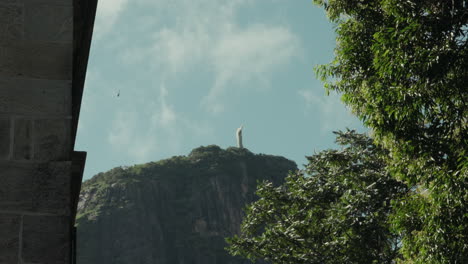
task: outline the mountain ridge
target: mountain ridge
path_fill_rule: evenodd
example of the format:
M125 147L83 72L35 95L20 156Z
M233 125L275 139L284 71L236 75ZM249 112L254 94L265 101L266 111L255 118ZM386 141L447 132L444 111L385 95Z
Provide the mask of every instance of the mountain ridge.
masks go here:
M245 205L254 200L257 181L268 180L279 185L290 170L297 170L297 165L284 157L252 153L248 149L231 147L224 150L214 144L193 149L188 156L175 156L171 158L128 167L117 167L104 173L100 173L83 183L79 201L77 218L78 248L78 264L100 263L105 264L143 263L180 264L186 263L207 264L223 263L230 264L250 263L228 255L223 249L225 245L224 238L238 233Z

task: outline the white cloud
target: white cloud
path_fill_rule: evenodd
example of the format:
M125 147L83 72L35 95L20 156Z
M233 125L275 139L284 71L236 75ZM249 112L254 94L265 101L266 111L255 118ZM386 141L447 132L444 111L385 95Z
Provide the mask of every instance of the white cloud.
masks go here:
M206 55L204 49L208 49L210 47L211 37L202 29L182 29L179 31L173 30L175 29L164 28L155 35L154 48L154 52L155 60L162 64L162 67L168 69L173 73L184 71L195 63L203 59L203 56Z
M135 112L125 111L127 112L118 112L112 124L111 130L108 136L108 141L111 145L113 149L122 152L126 152L127 156L133 159L134 162L142 162L146 161L150 153L152 153L157 146L156 137L151 137L147 132L145 133L138 129L138 114Z
M352 128L358 124L356 117L354 117L348 108L341 101L339 95L332 93L328 96L324 94L320 95L316 95L312 90L307 89L305 90L299 90L298 93L306 102L306 108L310 111L318 112L321 120L320 124L322 124L320 128L322 133L328 133L336 130L343 129L347 127Z
M285 27L256 24L244 29L233 29L221 36L213 50L212 59L214 70L216 74L214 84L205 98L203 102L214 109L219 101L220 97L228 88L228 84L232 83L241 85L246 82L258 80L263 83L267 83L273 73L290 60L297 55L300 49L300 43L297 37Z
M173 107L166 101L169 94L165 86L161 85L158 92L158 99L154 102L147 100L142 104L139 110L128 107L117 113L114 119L110 130L108 134L108 141L113 149L118 151L125 152L128 157L135 163L147 162L156 153L160 153L163 149L165 154L169 153L174 155L180 152L184 139L189 138L206 137L212 136L213 132L212 128L205 123L198 121L193 121L174 111ZM143 113L149 113L146 117Z
M125 8L129 0L99 0L97 8L94 35L99 38L109 32L117 21L124 8Z
M125 151L130 158L135 162L145 162L149 159L150 155L156 151L163 144L164 132L174 130L177 119L177 115L166 102L166 98L168 94L165 87L161 85L157 102L147 101L141 105L139 111L127 106L124 110L117 113L108 136L108 141L114 149L121 151ZM141 108L146 106L145 112L151 113L149 120L143 120L144 116Z
M150 47L126 47L121 56L125 63L144 63L153 66L158 73L168 76L169 81L173 78L180 78L180 75L189 71L198 71L202 69L212 74L211 84L200 104L209 112L222 112L226 103L225 96L228 89L241 88L246 82L257 81L261 84L268 83L273 73L289 62L300 53L301 47L300 39L287 27L283 25L272 25L260 23L241 25L237 17L241 9L250 5L255 2L250 0L233 0L229 1L209 0L190 1L186 0L171 1L159 0L151 6L156 10L165 10L168 22L153 33Z
M270 73L275 67L291 59L296 53L298 49L298 40L287 28L281 27L271 27L264 25L253 25L248 28L243 30L237 30L224 35L220 39L213 52L213 60L214 66L218 74L218 78L217 82L226 82L232 79L237 79L246 80L250 79L255 75L260 76L266 73Z
M152 108L157 110L153 112L153 114L151 120L156 129L157 127L161 127L165 129L171 129L174 125L178 118L172 107L167 104L166 100L168 93L167 89L166 89L165 85L161 85L160 87L159 94L159 108L156 107Z

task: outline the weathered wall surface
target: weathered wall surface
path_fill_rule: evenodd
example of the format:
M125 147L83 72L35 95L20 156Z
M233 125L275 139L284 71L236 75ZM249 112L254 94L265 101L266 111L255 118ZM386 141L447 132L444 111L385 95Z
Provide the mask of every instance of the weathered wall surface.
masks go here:
M32 263L39 264L44 263L51 264L70 263L72 259L74 204L74 185L81 169L73 162L77 153L73 152L72 110L74 38L74 0L0 0L0 264Z

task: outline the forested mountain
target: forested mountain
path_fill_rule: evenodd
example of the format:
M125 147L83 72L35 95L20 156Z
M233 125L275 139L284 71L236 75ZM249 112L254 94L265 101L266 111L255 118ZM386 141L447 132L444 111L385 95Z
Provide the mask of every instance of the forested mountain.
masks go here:
M195 149L187 156L176 156L168 159L130 167L117 167L107 172L98 174L83 184L79 200L77 219L77 238L78 264L85 264L210 264L221 263L226 264L249 263L242 259L230 256L223 248L227 245L224 239L238 233L243 216L243 208L255 199L255 192L258 181L267 180L279 185L290 171L298 169L295 163L283 157L259 154L254 154L247 149L231 148L224 150L215 145Z

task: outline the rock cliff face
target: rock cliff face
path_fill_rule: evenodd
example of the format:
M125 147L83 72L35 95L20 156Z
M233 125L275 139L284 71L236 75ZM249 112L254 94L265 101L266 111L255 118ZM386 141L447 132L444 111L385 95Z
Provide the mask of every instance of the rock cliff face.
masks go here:
M279 185L289 171L297 168L295 163L282 157L266 155L256 155L246 149L230 148L224 150L214 145L195 149L187 156L177 156L169 159L126 168L119 167L97 175L83 184L79 200L77 219L77 240L78 264L233 264L250 263L243 260L229 256L224 249L226 245L224 238L238 233L245 205L254 200L257 181L269 180Z

